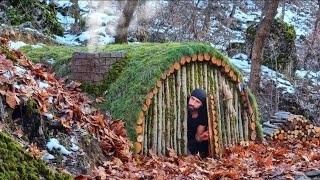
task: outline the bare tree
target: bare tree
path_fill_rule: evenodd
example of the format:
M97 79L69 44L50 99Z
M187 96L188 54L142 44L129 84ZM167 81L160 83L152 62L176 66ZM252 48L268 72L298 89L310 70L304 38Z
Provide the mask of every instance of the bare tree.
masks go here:
M277 8L280 0L268 0L269 2L270 3L265 3L264 12L262 13L266 16L261 18L262 19L254 39L252 51L252 58L251 56L252 62L251 71L250 76L249 85L254 94L257 95L260 83L261 77L261 69L262 59L263 49L265 44L265 40L269 33L271 26L273 20L277 12Z
M127 2L122 12L122 16L121 16L116 29L115 43L127 43L128 32L129 26L133 16L135 10L138 4L138 0L127 0Z
M239 2L241 1L237 0L233 0L233 6L231 12L229 16L231 18L233 18L234 15L237 7L239 6Z
M316 17L316 21L315 22L313 31L311 35L311 38L308 44L307 45L306 51L304 59L304 62L303 62L306 69L308 59L310 59L310 57L314 57L315 56L315 52L314 54L312 53L316 47L314 47L316 43L315 43L318 39L319 32L320 16L320 0L318 0L318 8ZM315 63L314 61L313 63Z
M207 34L210 28L211 24L211 17L213 6L213 0L208 0L207 2L208 4L205 10L205 17L203 25L203 31Z
M282 0L282 7L280 19L284 20L285 12L286 0Z

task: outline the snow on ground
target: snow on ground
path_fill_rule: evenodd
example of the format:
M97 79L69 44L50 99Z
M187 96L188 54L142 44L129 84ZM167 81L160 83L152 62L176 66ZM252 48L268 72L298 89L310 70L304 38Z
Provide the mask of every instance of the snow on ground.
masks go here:
M294 93L295 91L293 84L289 82L289 81L285 79L285 76L271 69L266 66L262 65L261 70L262 80L264 79L266 79L274 81L275 84L277 84L277 88L282 88L284 89L283 93ZM251 70L251 65L248 61L243 59L243 57L244 59L243 55L239 54L237 54L230 59L230 62L234 65L243 73L245 82L248 83ZM263 88L263 81L261 81L260 87L261 85ZM242 59L238 59L239 57L242 58Z
M58 140L54 138L51 138L49 142L46 145L46 146L49 150L53 150L54 149L59 150L61 154L67 155L71 154L71 151L68 151L64 146L60 144Z
M114 42L114 38L112 34L114 33L114 28L120 12L115 8L115 4L111 2L106 2L102 5L103 2L95 1L79 1L79 6L82 12L82 16L86 18L87 20L88 29L80 34L69 34L67 33L63 36L55 36L55 38L58 42L66 45L75 46L81 45L79 42L87 42L91 45L106 45ZM285 14L284 21L294 26L297 34L297 39L301 35L306 35L311 33L310 22L311 14L311 13L300 11L298 7L292 4L287 4ZM261 10L250 0L241 3L246 6L247 14L239 8L240 6L236 9L234 17L242 23L240 28L246 29L248 25L248 22L259 21L259 17L261 14ZM278 87L282 87L287 90L285 92L293 93L294 89L292 84L284 78L284 76L262 65L262 78L270 78L275 81ZM244 73L245 80L248 81L251 68L251 66L248 62L246 54L239 54L231 58L231 62ZM300 70L295 73L298 77L311 79L314 85L320 85L319 78L320 72L308 72ZM58 12L57 17L59 21L67 31L70 30L70 24L74 22L74 18L68 16L64 16ZM229 42L244 42L244 36L243 32L229 29L227 29L229 33L233 34L235 38ZM28 45L23 42L14 42L10 41L9 46L14 49L19 49L21 46ZM54 1L61 7L67 7L73 5L67 0ZM218 45L210 44L217 49L226 49L226 47L222 45ZM282 7L279 5L277 17L281 15ZM213 21L212 31L216 26L220 22ZM40 86L43 88L47 87L46 85L40 82ZM34 48L43 46L39 44L34 46ZM305 8L309 8L309 12L311 12L310 7ZM50 59L50 62L55 60ZM5 74L9 77L11 75Z

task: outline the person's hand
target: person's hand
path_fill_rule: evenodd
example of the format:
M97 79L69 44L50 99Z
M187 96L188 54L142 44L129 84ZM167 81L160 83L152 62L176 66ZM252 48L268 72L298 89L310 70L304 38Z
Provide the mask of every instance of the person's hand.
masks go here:
M210 132L206 131L204 132L198 136L197 136L196 140L199 142L205 141L209 139L209 133Z

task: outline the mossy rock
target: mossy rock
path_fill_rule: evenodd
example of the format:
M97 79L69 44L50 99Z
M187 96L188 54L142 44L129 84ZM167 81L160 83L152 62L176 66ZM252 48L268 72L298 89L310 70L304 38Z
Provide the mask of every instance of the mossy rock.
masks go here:
M15 143L13 139L8 135L0 131L0 179L20 180L23 179L27 180L32 179L50 179L52 180L59 179L63 180L68 179L74 179L70 175L61 173L55 173L46 166L45 162L39 159L35 159L31 154L25 152L19 144Z
M270 31L270 33L266 40L265 44L265 48L263 52L263 59L262 64L265 65L274 70L278 70L281 72L288 72L289 75L297 69L297 62L296 49L295 42L296 34L295 30L293 26L288 24L282 20L278 18L278 19L273 20ZM251 54L252 47L255 35L259 24L255 23L247 28L246 35L246 46L248 54Z
M50 35L54 34L62 36L64 32L64 29L58 21L56 14L56 10L54 6L49 6L36 0L27 0L23 1L15 0L10 1L5 1L5 5L0 6L2 12L4 12L3 16L0 21L2 23L9 24L13 26L18 26L27 22L31 22L30 28L39 30L45 34Z

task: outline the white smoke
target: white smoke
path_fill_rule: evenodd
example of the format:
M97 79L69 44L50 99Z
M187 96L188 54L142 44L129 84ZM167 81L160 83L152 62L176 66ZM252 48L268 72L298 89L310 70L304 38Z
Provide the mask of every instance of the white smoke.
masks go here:
M104 45L109 44L114 42L114 37L116 34L116 29L118 21L120 20L122 15L122 11L127 1L108 0L110 1L96 1L90 0L92 1L87 1L89 7L89 11L86 20L87 31L89 38L88 44L88 48L92 47L96 45ZM148 21L156 16L157 12L161 7L160 0L148 0L141 5L139 5L135 11L134 16L129 27L131 31L138 29L138 20L144 20Z

